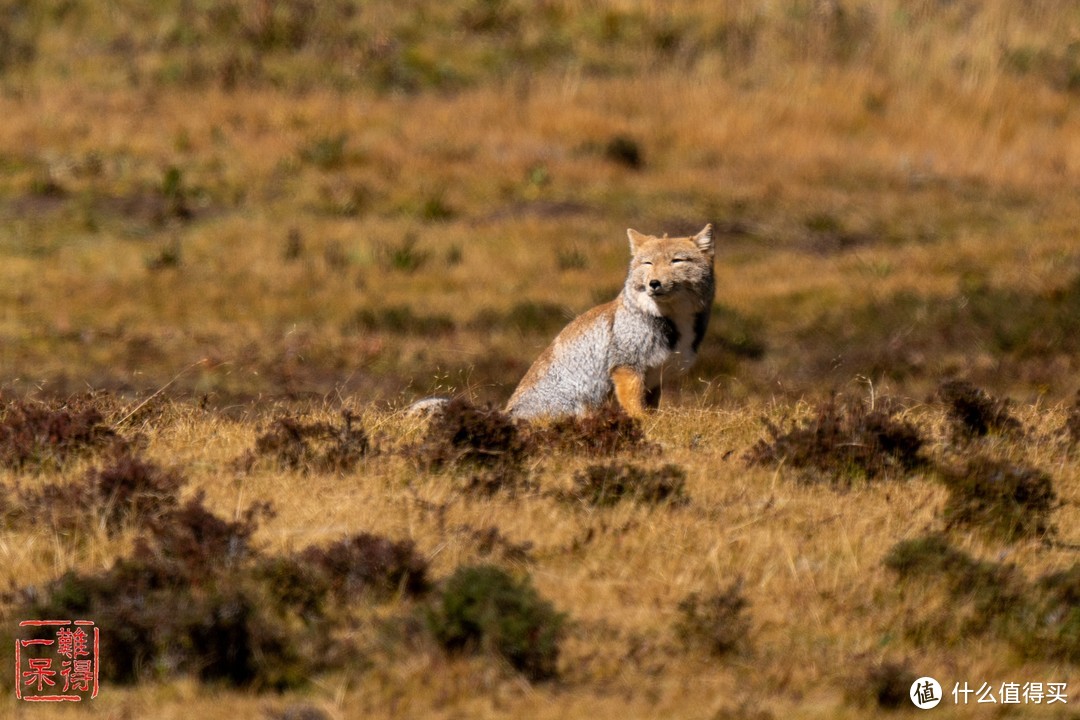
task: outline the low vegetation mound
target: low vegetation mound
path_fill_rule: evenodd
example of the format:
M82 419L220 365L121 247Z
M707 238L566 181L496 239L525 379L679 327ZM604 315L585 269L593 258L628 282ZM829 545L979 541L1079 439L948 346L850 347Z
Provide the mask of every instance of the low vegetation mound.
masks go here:
M575 474L572 488L562 496L566 499L595 506L611 506L628 499L647 504L682 503L688 501L685 490L686 472L676 464L666 464L657 468L647 468L631 463L612 462L604 464L592 464Z
M969 460L960 468L942 470L942 477L949 490L949 496L944 508L944 517L948 527L975 527L1008 541L1028 537L1041 537L1053 531L1050 516L1058 501L1051 476L1041 470L979 455Z
M408 451L424 470L436 471L453 466L469 466L482 468L507 467L519 467L530 448L518 424L507 415L494 408L479 408L463 398L454 398L433 414L424 439Z
M971 383L963 380L950 380L941 384L936 393L945 404L948 413L958 437L966 439L985 436L990 433L1022 433L1022 424L1010 413L1010 400L997 398Z
M318 472L350 472L370 450L369 438L363 429L354 426L355 417L350 411L343 411L340 427L326 422L304 423L292 417L283 417L275 420L269 430L257 438L254 449L241 457L238 464L248 469L261 457L271 458L280 468Z
M242 687L277 689L301 685L319 671L360 661L354 648L331 631L343 620L336 608L360 601L384 600L397 592L419 596L428 590L427 565L409 542L397 542L369 534L358 534L323 548L311 547L294 556L266 556L251 544L259 519L272 513L267 505L253 506L236 521L225 520L205 507L201 494L183 504L152 516L129 556L119 557L109 569L97 572L69 572L32 594L18 614L29 617L93 617L99 626L108 628L110 641L102 644L99 662L103 681L127 683L181 674Z
M15 493L9 511L9 517L17 522L46 520L54 527L70 529L85 526L88 522L99 523L110 533L118 531L128 523L143 524L151 522L161 514L175 509L179 503L179 492L185 480L179 471L162 467L125 449L118 452L104 465L89 469L80 481L50 484L34 488L22 488Z
M1007 642L1025 657L1080 662L1080 564L1027 582L1013 565L975 559L954 547L939 533L897 543L886 556L883 563L904 582L943 587L947 597L947 603L924 603L926 615L909 619L907 630L915 639L925 643L948 642L967 637L990 635Z
M62 403L27 400L10 401L0 405L0 466L19 470L58 466L79 452L106 447L119 439L117 433L105 423L103 413L88 400L74 397L71 401Z
M326 577L331 594L340 600L347 600L361 594L366 594L385 599L399 593L411 596L420 596L429 589L427 562L417 552L412 541L393 541L387 538L369 533L359 533L331 544L324 548L312 546L300 553L296 559L311 572Z
M686 645L701 647L714 657L718 657L730 654L746 647L751 624L747 609L749 604L743 594L740 582L736 582L715 593L707 595L691 593L678 604L679 615L675 625L676 636Z
M427 616L429 629L439 644L449 653L489 652L500 657L530 680L543 680L557 675L557 661L566 618L535 590L528 577L518 580L494 565L462 566L446 580Z
M533 446L552 452L560 452L596 455L610 455L622 452L639 452L656 451L656 447L647 441L640 421L630 417L617 406L609 405L582 416L566 416L546 425L531 426L528 436Z
M883 477L901 477L925 465L926 461L921 453L926 441L914 425L896 417L898 411L887 401L875 408L868 408L864 403L839 401L835 396L818 406L811 417L799 423L792 421L786 429L765 419L765 425L769 438L760 440L743 456L749 465L787 466L802 470L809 479L826 479L838 483L849 483L856 478L875 479Z
M467 493L488 496L504 490L512 493L530 486L523 462L536 447L524 430L524 424L516 422L504 413L494 408L479 408L463 398L454 398L432 414L428 428L421 442L406 449L406 453L420 469L427 471L456 470L468 476L463 488Z
M241 571L251 552L249 540L256 527L253 514L233 523L213 515L198 497L159 518L141 538L130 556L119 558L107 571L82 573L71 571L44 587L44 593L24 611L31 617L93 617L99 626L109 628L110 642L102 646L99 666L103 681L129 683L172 672L189 673L205 680L222 680L231 684L279 687L297 683L299 652L278 621L282 608L248 582Z

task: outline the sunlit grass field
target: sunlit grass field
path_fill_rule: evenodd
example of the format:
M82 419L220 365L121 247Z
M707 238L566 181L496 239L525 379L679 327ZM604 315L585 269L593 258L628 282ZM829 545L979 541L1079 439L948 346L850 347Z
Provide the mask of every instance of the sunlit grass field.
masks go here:
M1027 634L996 620L976 631L948 612L997 615L940 583L903 579L884 562L897 544L939 532L970 557L1012 569L1017 594L1043 598L1041 581L1076 564L1078 472L1070 419L1080 382L1080 12L1072 2L596 2L461 0L450 2L69 2L0 3L0 394L6 423L22 398L52 403L95 390L103 422L148 461L183 474L182 499L204 492L206 509L235 522L253 502L269 501L277 514L259 519L251 544L269 558L365 532L415 544L437 594L459 566L491 562L530 582L566 619L555 677L531 681L491 653L446 654L420 621L433 595L363 598L340 611L356 653L279 691L148 668L133 685L104 681L100 697L71 708L27 707L4 684L4 713L152 717L299 717L302 709L332 717L862 717L878 713L882 666L952 682L1070 682L1070 704L1079 686L1077 628L1075 598L1053 612L1002 601ZM468 467L435 468L415 460L429 426L402 411L415 399L438 393L500 407L536 355L570 318L619 292L629 257L625 229L685 235L708 222L717 227L717 302L697 366L666 389L661 410L641 426L650 450L530 452L513 474L523 485L477 494ZM38 487L80 480L113 461L106 450L3 468L7 521L0 535L4 631L13 633L28 585L43 590L64 572L103 573L136 545L142 526L20 521L17 503ZM791 462L748 464L754 445L814 419L833 394L869 409L888 407L922 434L924 465L869 478L833 468L811 483ZM949 519L949 473L976 457L991 457L1053 478L1052 531L1004 537ZM281 463L254 450L280 417L339 424L346 409L371 440L371 450L347 468ZM590 465L611 461L653 471L671 463L685 473L684 501L655 504L629 499L607 508L559 498ZM938 387L959 378L1010 401L1023 432L998 427L972 440L958 437ZM686 598L739 595L738 644L719 655L685 638ZM1070 705L1019 706L1024 715L1068 717ZM1060 628L1064 651L1032 650ZM947 697L938 714L968 716Z

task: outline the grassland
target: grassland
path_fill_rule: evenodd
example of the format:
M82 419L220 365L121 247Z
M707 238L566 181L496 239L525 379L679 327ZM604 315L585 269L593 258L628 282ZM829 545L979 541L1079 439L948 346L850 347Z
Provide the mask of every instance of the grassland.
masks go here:
M407 629L432 597L400 593L341 609L344 634L360 652L281 694L161 672L132 685L106 684L93 709L110 716L275 716L300 703L335 717L480 716L865 717L889 667L959 682L1061 681L1080 688L1074 623L1057 646L1047 626L1008 625L978 597L950 594L948 582L905 579L884 563L897 544L936 532L1031 604L991 596L1009 615L1041 617L1042 580L1076 566L1078 469L1069 422L1080 359L1080 14L1072 2L599 2L464 0L446 2L114 2L0 3L0 388L6 423L20 398L57 404L88 389L110 393L89 401L142 458L182 474L184 501L203 491L209 511L236 521L254 501L270 501L277 515L260 519L251 544L268 557L366 532L414 543L436 588L460 566L491 561L524 577L567 618L556 678L531 682L489 655L448 657L426 633ZM426 428L399 409L433 391L500 404L534 357L568 318L617 292L626 267L625 231L692 232L709 220L718 227L717 303L699 364L642 429L657 451L619 450L608 459L651 471L672 463L685 473L685 502L624 501L605 508L558 498L597 457L574 447L529 454L511 474L521 484L479 495L468 468L432 469L414 458ZM8 502L1 540L5 624L15 622L25 586L43 588L66 571L105 572L146 530L133 518L110 530L103 523L21 522L19 503L55 481L80 482L112 456L95 448L58 460L48 445L33 463L0 471ZM744 458L758 442L815 418L832 393L877 409L889 397L924 439L923 464L870 478L843 466L812 482L787 462L749 466ZM1048 532L1003 537L950 519L957 469L981 456L1049 474L1056 494ZM247 455L280 417L337 424L347 409L373 449L347 468ZM937 387L959 377L1011 401L1023 433L1002 425L973 440L957 434ZM736 645L717 655L686 637L685 599L727 594L745 599ZM4 714L36 715L6 695ZM1059 705L1021 708L1053 718Z

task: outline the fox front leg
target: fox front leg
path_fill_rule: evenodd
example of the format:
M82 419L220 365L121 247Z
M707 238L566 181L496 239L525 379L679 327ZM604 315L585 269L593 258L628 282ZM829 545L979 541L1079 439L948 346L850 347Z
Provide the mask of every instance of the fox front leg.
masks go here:
M611 373L616 398L619 404L628 415L635 418L641 418L646 414L645 407L646 392L644 378L641 373L624 366L620 366L613 369Z

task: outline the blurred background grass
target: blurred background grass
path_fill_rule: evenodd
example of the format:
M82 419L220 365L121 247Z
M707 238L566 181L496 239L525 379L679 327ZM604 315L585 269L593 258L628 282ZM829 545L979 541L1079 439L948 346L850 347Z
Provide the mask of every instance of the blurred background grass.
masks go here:
M407 3L294 0L157 2L0 2L0 390L63 395L89 386L140 395L162 387L218 405L270 397L345 396L398 403L435 391L465 392L478 400L504 400L529 363L567 319L618 292L626 268L625 228L681 234L713 221L720 230L717 307L700 363L682 388L693 402L719 403L826 392L865 378L900 395L921 397L944 377L960 376L1023 399L1074 394L1079 342L1080 8L1068 1L705 2L464 0Z

